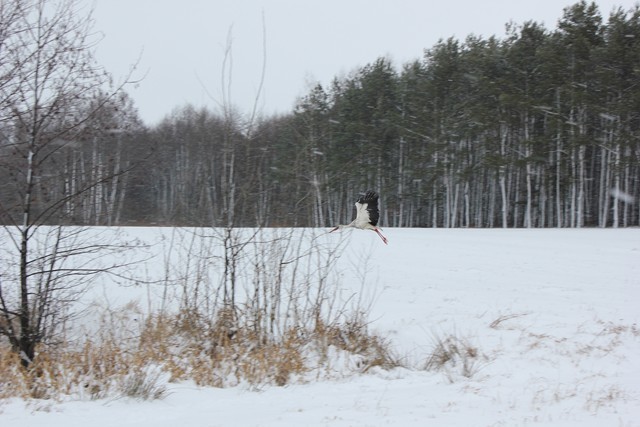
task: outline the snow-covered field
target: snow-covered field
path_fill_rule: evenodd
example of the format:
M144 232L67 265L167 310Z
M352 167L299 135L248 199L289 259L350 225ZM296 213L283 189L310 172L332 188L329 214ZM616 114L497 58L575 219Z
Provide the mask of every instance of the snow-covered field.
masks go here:
M0 427L35 425L53 427L154 426L224 427L277 426L510 426L533 425L574 426L640 426L640 229L545 229L541 230L465 229L388 229L384 230L390 242L386 247L374 233L360 231L322 236L328 243L346 236L349 245L340 261L343 274L342 287L371 303L371 328L392 340L395 351L407 367L388 371L373 369L326 380L276 387L251 388L242 385L227 389L199 388L189 383L168 384L168 395L161 400L143 402L127 399L58 402L9 400L0 402ZM439 370L422 369L437 342L451 339L475 350L472 365L463 366L462 359ZM106 298L148 298L148 293L110 286ZM158 241L159 228L126 229L143 240ZM161 269L162 255L146 261L145 272Z

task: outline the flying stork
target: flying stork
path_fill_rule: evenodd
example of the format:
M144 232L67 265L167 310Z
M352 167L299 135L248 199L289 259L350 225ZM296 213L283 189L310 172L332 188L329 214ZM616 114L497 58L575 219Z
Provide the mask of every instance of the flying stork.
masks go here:
M344 225L339 225L330 230L329 232L333 232L342 228L351 227L359 229L375 231L385 244L388 244L388 240L381 232L377 225L379 217L378 201L379 195L375 192L370 190L365 193L361 193L355 204L357 212L356 213L356 217L350 224Z

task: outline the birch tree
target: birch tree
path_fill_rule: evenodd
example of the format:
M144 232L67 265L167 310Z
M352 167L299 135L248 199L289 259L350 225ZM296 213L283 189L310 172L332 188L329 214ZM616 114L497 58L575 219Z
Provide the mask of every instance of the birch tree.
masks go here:
M64 207L123 172L106 172L76 186L69 186L59 193L59 175L50 172L60 166L54 163L63 151L78 144L81 135L104 107L122 88L110 89L106 96L99 91L110 88L110 75L94 61L92 50L94 43L91 17L85 15L77 2L44 0L28 1L3 1L0 10L3 19L0 44L2 51L0 63L0 123L2 127L1 164L11 195L4 194L0 208L6 238L12 245L17 261L7 264L15 267L16 272L5 272L0 285L0 333L8 337L12 347L20 356L22 365L28 367L34 361L39 344L53 339L58 332L68 307L82 289L73 286L71 277L86 277L102 269L87 267L79 270L69 267L68 260L74 256L95 253L101 246L80 244L77 229L42 227L50 223L60 224L64 219Z

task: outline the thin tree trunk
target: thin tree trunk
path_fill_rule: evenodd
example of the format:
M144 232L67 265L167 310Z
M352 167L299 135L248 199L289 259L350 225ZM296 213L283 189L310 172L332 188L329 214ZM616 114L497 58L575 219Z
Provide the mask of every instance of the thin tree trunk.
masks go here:
M619 145L617 145L614 150L615 156L614 171L613 173L614 177L614 181L613 186L618 193L621 189L620 172L620 162L621 158ZM619 228L619 206L620 204L619 197L614 197L612 201L613 205L613 228Z
M586 161L585 158L586 147L583 145L581 145L578 150L578 186L577 201L576 222L576 226L579 228L584 227L585 194L585 181L586 177L585 166Z

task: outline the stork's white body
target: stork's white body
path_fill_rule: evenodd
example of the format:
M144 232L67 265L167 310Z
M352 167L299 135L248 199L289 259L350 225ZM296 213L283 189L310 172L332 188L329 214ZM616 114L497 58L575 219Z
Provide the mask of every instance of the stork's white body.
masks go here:
M349 225L338 225L328 232L333 232L342 228L350 227L360 229L375 231L385 244L388 244L388 240L381 232L377 225L379 217L379 212L377 203L379 195L372 191L368 191L365 193L360 195L360 196L355 204L356 208L356 217Z
M375 226L371 225L371 222L369 214L367 211L368 204L356 202L355 204L356 208L356 218L348 226L360 229L375 229Z

